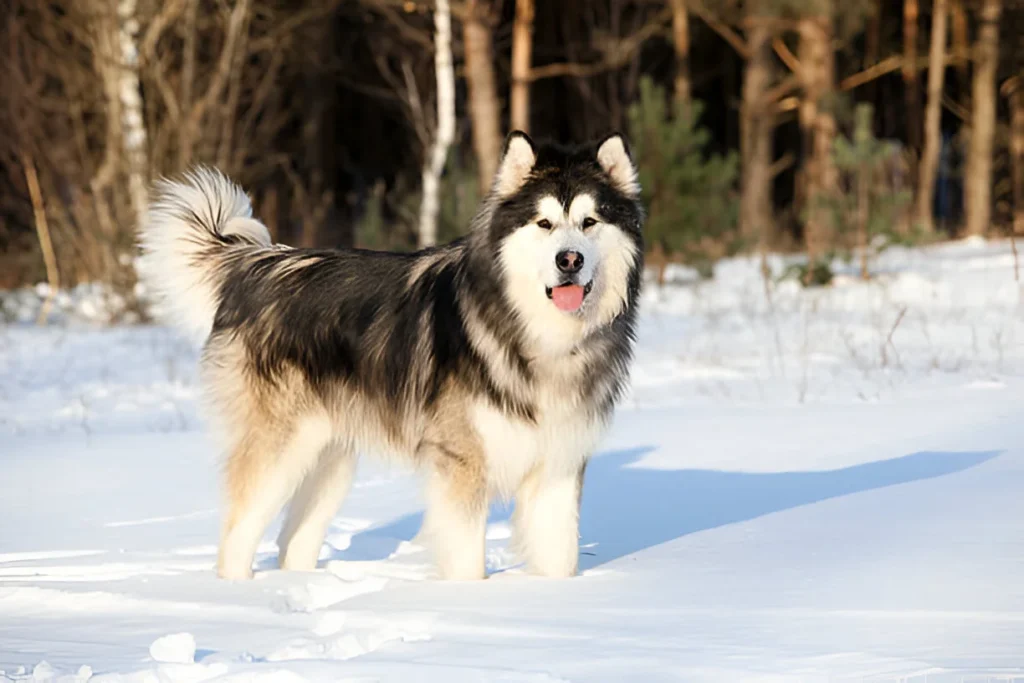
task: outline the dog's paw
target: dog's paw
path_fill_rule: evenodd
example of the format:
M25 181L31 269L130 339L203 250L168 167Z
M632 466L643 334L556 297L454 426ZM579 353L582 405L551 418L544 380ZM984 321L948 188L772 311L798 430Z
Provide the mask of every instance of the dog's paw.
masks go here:
M217 574L219 578L227 580L238 581L251 580L253 577L253 572L251 566L247 567L236 566L218 565L217 570Z

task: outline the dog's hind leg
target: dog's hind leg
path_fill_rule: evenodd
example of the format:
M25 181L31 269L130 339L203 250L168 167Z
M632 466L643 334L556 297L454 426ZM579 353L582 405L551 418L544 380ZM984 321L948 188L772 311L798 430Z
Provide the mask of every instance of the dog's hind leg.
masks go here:
M288 429L255 428L243 437L240 443L229 456L226 471L228 507L224 521L218 560L218 573L223 579L251 579L253 558L264 531L316 462L321 452L330 441L331 431L327 417L310 417L297 421Z
M290 503L287 517L278 539L280 552L279 563L282 569L308 571L315 568L327 529L333 517L350 489L357 461L353 451L349 446L334 443L323 450L315 466L306 476Z
M539 465L526 476L516 492L513 518L514 544L516 551L525 559L529 572L550 577L567 577L575 575L578 566L579 546L578 533L579 509L585 466L585 462L576 469Z

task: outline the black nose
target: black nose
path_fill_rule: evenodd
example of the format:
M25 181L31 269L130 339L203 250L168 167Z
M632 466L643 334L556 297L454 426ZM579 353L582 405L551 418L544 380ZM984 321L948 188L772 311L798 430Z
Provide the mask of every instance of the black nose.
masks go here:
M558 253L556 257L556 263L558 268L562 273L571 274L579 272L582 268L584 261L583 255L579 252L566 250Z

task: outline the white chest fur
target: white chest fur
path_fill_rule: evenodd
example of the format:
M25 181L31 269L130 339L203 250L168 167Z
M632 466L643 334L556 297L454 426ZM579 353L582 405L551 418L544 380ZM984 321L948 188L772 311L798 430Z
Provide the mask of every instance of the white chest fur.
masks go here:
M607 422L596 417L576 400L577 390L563 381L565 367L543 376L548 378L535 394L536 420L532 422L508 415L484 401L477 403L472 412L473 423L483 444L487 462L489 485L493 493L506 498L513 496L518 485L529 472L539 465L550 471L572 474L576 472L583 461L592 454L605 430Z

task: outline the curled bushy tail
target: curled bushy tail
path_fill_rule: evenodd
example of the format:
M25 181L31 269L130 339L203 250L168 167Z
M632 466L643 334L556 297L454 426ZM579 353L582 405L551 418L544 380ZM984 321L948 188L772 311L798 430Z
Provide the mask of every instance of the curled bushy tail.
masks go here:
M209 335L219 303L219 290L231 256L271 246L271 238L267 228L252 216L252 205L243 190L219 171L208 168L195 168L178 181L163 179L155 183L149 208L138 231L143 253L139 266L139 275L157 307L155 312L190 334L204 340Z

